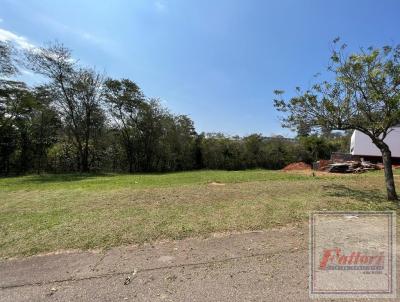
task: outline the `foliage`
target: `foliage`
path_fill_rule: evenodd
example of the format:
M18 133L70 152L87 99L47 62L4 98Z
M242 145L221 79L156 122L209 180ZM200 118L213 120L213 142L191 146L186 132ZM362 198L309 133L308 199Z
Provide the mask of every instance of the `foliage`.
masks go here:
M15 50L12 45L6 42L2 41L0 41L0 77L6 76L10 76L14 75L19 72L15 62Z
M385 175L388 194L388 199L393 200L397 199L394 182L391 159L391 152L389 146L385 143L385 139L392 128L400 123L400 45L395 47L385 46L380 49L371 47L366 50L362 49L359 53L345 55L346 45L342 45L339 50L334 50L331 59L332 65L328 68L333 74L333 80L314 84L311 89L304 91L297 87L298 95L293 97L286 101L282 98L283 91L276 90L275 108L287 114L283 120L283 125L292 128L297 128L305 124L312 128L316 128L324 132L334 129L339 130L358 130L370 137L373 143L381 150L385 167ZM339 39L335 39L336 44Z
M3 77L0 100L0 174L17 174L51 172L55 173L76 172L148 172L181 171L195 169L219 169L234 170L259 168L280 169L294 161L304 161L311 162L316 159L329 157L330 152L342 148L333 142L333 138L320 138L313 135L304 127L303 135L299 135L299 139L288 140L279 137L267 138L258 133L243 137L214 134L196 133L193 121L187 115L175 115L165 108L158 99L146 97L138 85L129 79L115 79L103 76L91 68L83 67L73 57L71 51L62 44L54 43L45 48L31 49L27 52L24 66L45 77L45 83L36 87L29 87L23 83L11 80L11 76L18 70L17 62L23 60L7 44L2 59Z

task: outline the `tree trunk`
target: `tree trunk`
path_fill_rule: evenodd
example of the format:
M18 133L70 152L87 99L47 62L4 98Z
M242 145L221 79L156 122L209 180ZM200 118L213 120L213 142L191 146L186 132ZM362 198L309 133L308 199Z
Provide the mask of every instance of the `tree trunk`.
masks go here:
M9 157L8 154L5 162L5 176L8 176L9 175L10 165Z
M391 152L389 148L383 148L381 149L384 167L385 179L387 191L387 196L388 200L393 201L398 200L398 198L396 192L394 178L393 174L392 163Z
M85 127L86 127L85 131L84 144L83 156L82 161L82 172L87 173L89 172L89 142L91 135L90 129L91 123L91 112L89 108L86 108L86 123Z
M131 156L129 158L129 173L133 173L133 160Z
M86 173L90 172L89 171L89 157L88 146L85 146L83 153L82 161L81 172Z

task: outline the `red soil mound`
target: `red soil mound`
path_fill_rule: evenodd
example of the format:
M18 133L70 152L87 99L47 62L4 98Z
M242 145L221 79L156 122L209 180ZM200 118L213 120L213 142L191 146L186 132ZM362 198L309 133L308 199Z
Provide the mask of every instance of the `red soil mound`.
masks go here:
M292 163L283 168L284 171L303 170L310 170L312 169L311 165L309 165L303 162L298 162L296 163Z

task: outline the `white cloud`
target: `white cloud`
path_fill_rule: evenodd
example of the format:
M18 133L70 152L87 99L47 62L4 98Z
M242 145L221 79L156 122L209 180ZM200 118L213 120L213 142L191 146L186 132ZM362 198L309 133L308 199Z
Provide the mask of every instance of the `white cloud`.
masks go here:
M35 48L36 47L25 38L26 37L20 36L10 31L0 28L0 41L8 41L13 42L18 46L25 49Z
M161 0L158 0L154 2L154 6L157 11L162 13L167 11L167 5L165 1Z

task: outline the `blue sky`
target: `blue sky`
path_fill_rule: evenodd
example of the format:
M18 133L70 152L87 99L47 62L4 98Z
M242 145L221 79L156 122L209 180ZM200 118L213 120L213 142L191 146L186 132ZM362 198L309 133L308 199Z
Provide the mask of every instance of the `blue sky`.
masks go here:
M216 132L244 135L252 133L292 135L289 130L280 128L278 114L273 107L273 89L285 89L290 96L296 86L308 87L313 80L313 75L326 70L333 39L338 36L352 48L400 44L400 1L352 0L343 1L305 0L200 0L154 0L114 0L110 1L76 0L62 1L48 0L0 1L0 39L13 40L21 45L39 45L57 39L72 49L75 57L80 59L83 64L93 66L113 77L127 77L138 83L147 96L159 97L172 112L189 115L194 121L197 131Z

